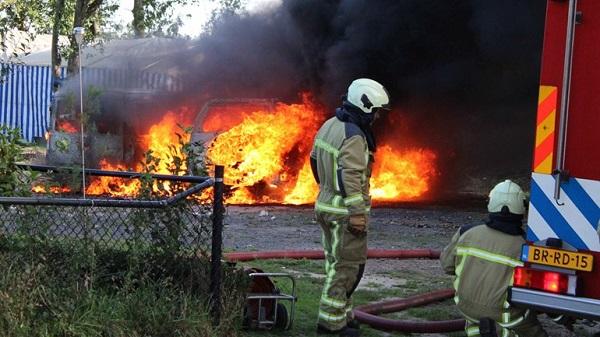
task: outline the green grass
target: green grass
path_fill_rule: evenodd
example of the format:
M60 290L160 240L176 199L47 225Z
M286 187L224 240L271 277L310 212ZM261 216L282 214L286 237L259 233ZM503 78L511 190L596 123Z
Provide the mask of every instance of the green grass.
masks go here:
M243 265L259 268L266 272L281 272L294 274L296 278L298 300L296 306L296 313L293 328L288 331L243 331L240 336L253 337L263 336L268 337L283 336L290 337L315 336L317 314L323 279L314 274L323 275L323 261L297 260L270 260L266 261L251 261ZM370 290L360 289L356 291L353 297L355 305L395 298L405 297L451 286L450 279L446 277L434 277L415 270L387 273L387 277L399 277L407 280L406 286L387 288L379 284L366 284L377 290ZM441 320L459 318L451 300L430 305L426 307L409 309L405 312L390 314L385 317L413 320ZM390 333L379 331L362 324L362 337L375 337L390 336ZM290 289L283 280L276 284L283 292L290 293ZM449 336L464 336L463 332L449 334ZM393 336L410 336L404 334L394 333Z
M296 278L298 299L294 324L290 331L240 331L238 315L242 312L241 306L242 296L236 297L235 289L242 291L246 286L232 274L228 274L224 280L226 290L223 295L228 305L223 316L223 325L215 330L211 327L203 291L190 291L180 285L184 272L173 263L179 261L184 271L191 268L188 260L153 259L149 256L137 258L146 268L128 268L128 260L116 251L97 250L94 262L97 272L105 275L94 274L94 288L88 289L88 259L85 247L55 243L44 248L5 244L0 251L0 267L4 272L0 276L0 335L10 337L40 336L91 337L140 337L144 336L159 337L184 336L192 337L241 336L249 337L270 336L315 336L316 319L320 296L324 280L323 261L299 260L273 260L248 262L240 265L259 268L266 272L280 272L292 274ZM378 275L406 280L397 286L389 287L373 282L363 281L369 288L358 289L353 297L355 305L410 296L450 286L450 278L442 275L433 275L418 268L419 262ZM390 318L413 320L441 320L459 317L450 300L420 308L412 308L403 312L385 315ZM362 329L364 337L380 337L391 335L363 325ZM276 286L286 293L291 293L290 282L284 278L275 278ZM155 265L162 266L158 275L146 267ZM200 266L195 264L192 268L199 273ZM134 273L131 280L124 276ZM449 336L464 336L461 332Z
M172 255L153 250L140 252L136 257L122 251L96 248L92 253L83 242L68 245L63 242L42 242L2 238L0 244L0 336L7 337L236 337L239 329L246 282L244 276L228 267L224 267L222 326L212 327L208 307L208 261L191 256Z

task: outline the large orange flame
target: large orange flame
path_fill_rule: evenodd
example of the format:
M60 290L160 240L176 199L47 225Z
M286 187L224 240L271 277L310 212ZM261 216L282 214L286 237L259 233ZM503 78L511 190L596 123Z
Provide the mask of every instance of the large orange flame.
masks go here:
M186 163L183 159L176 168L175 158L185 158L185 156L181 151L179 144L179 137L181 137L181 142L189 142L189 136L178 125L178 116L174 112L168 111L160 122L154 125L149 129L148 134L141 137L142 141L141 146L151 152L152 156L158 160L158 164L153 167L150 173L169 174L185 174L186 168ZM115 196L133 196L137 194L141 185L139 180L126 179L107 177L100 177L94 179L90 185L86 188L86 193L93 195L100 195L107 194ZM124 165L111 163L104 159L100 161L100 168L104 170L112 170L123 171L127 170ZM134 169L138 171L144 171L143 164L138 164ZM169 191L169 184L165 183L162 187ZM155 190L159 187L155 186Z
M210 164L225 165L225 183L231 187L231 192L226 199L227 203L240 204L271 203L306 204L314 202L319 191L310 169L309 154L315 134L326 116L321 108L311 100L310 95L304 95L301 104L290 104L278 103L272 108L257 106L238 106L207 116L202 127L203 131L216 133L216 137L207 146L206 159ZM371 184L371 195L375 201L395 201L418 200L428 193L438 173L435 166L436 154L429 149L415 148L384 144L376 151ZM186 168L185 156L178 143L190 141L178 125L183 120L181 115L169 111L160 122L150 127L147 134L141 137L140 148L152 151L152 156L161 159L152 171L156 173L173 174L185 174ZM135 196L140 188L139 181L102 177L94 179L87 189L87 194L108 194L118 196ZM125 170L125 166L102 160L100 168L110 170ZM134 169L142 172L143 166L139 163ZM176 157L183 160L177 166L174 162Z
M308 157L304 163L299 173L294 189L289 194L285 196L284 203L289 204L294 204L298 205L310 203L315 200L318 193L318 187L314 179L310 166L310 161Z
M434 164L436 156L432 151L423 149L395 150L389 145L385 145L378 148L375 157L375 162L371 182L371 195L374 200L387 201L402 201L416 199L422 196L429 191L431 184L437 173Z
M306 95L302 104L287 105L279 103L274 111L255 111L251 113L246 112L245 117L227 131L218 135L209 148L207 156L213 163L226 166L226 184L233 186L234 193L226 200L230 203L249 204L267 202L293 204L306 204L314 202L318 193L318 187L311 172L308 156L313 139L323 119L319 118L322 114ZM400 201L413 200L423 197L429 190L436 175L435 162L436 156L433 151L425 149L395 149L387 144L379 148L375 155L375 162L371 184L371 195L375 201ZM214 117L210 121L212 129L217 129ZM295 154L300 160L291 160L291 153Z
M109 194L115 196L136 196L141 185L139 180L135 180L110 177L95 177L91 182L86 189L86 193L92 195L98 195ZM117 164L112 164L104 159L100 161L100 166L102 170L123 171L128 170L123 165Z
M182 130L179 124L180 117L170 110L158 124L153 125L149 130L148 134L143 137L145 146L151 152L153 156L159 159L159 163L152 173L169 174L186 174L186 165L185 160L177 165L174 158L185 158L185 156L181 151L181 147L179 145L181 136L181 143L189 142L189 135Z
M397 151L386 145L379 147L376 153L372 177L370 181L372 199L378 201L405 201L417 199L429 191L431 184L437 173L434 164L436 156L431 150L416 149ZM291 204L306 204L314 201L318 192L318 187L314 180L308 158L299 174L296 185L293 191L285 197L284 203Z
M229 130L218 135L208 149L206 156L212 163L225 166L225 184L235 186L233 194L227 201L241 203L270 202L282 202L285 197L294 187L302 161L297 158L306 158L310 150L311 142L322 119L322 115L316 105L312 103L309 96L305 95L303 99L303 104L288 104L278 103L273 111L255 111L248 114L238 125L232 126ZM251 193L249 189L256 188L258 183L259 193ZM253 196L260 193L259 198Z

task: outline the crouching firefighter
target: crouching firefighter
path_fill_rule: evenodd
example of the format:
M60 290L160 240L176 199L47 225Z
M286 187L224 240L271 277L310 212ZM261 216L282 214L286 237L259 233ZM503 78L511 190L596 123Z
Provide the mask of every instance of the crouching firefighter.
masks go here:
M361 78L352 82L343 100L342 107L338 108L335 115L324 123L317 133L310 157L312 171L319 186L319 193L315 206L316 218L322 229L322 240L325 256L326 279L323 288L318 315L317 332L324 334L339 334L339 336L359 336L360 332L352 313L351 297L363 274L367 255L367 242L368 220L370 209L369 182L376 145L371 126L380 109L387 109L389 102L389 95L383 86L377 82L369 79Z
M454 286L456 293L454 298L458 309L465 318L467 336L504 336L541 337L547 335L540 325L535 312L513 307L507 302L507 289L513 282L514 267L523 265L519 258L522 246L525 242L522 223L527 198L519 186L508 179L495 186L490 192L488 205L489 219L485 224L473 226L464 226L454 235L449 245L444 248L440 257L442 265L446 273L455 275Z

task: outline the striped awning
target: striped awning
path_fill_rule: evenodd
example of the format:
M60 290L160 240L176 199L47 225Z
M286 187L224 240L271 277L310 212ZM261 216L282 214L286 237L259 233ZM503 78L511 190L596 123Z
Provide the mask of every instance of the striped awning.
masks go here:
M36 137L43 137L49 123L49 108L51 103L52 85L51 66L30 66L9 64L11 65L0 65L6 68L0 81L0 124L6 125L13 128L19 128L22 132L22 136L26 141L31 141ZM62 69L62 78L66 75L65 69Z
M23 139L31 142L36 137L43 137L48 127L50 119L50 109L52 98L52 79L50 66L11 65L1 65L8 68L0 80L0 124L21 129ZM93 85L103 88L129 90L133 89L150 91L173 92L182 91L182 81L163 73L157 73L146 71L119 69L93 68L83 68L83 74L84 86ZM66 69L62 68L61 78L66 78Z

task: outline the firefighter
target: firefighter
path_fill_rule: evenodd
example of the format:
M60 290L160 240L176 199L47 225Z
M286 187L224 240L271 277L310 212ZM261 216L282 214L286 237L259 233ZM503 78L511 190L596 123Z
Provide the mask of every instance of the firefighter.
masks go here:
M547 336L540 324L535 313L512 307L507 303L507 289L512 283L514 267L522 265L519 259L522 246L525 242L522 223L526 204L526 196L519 186L509 179L496 185L490 192L488 205L489 219L485 224L461 227L442 252L440 259L445 272L455 276L454 287L456 291L455 300L458 309L465 318L467 336L525 336L530 337Z
M310 157L312 171L319 186L319 193L315 206L316 218L322 229L322 242L325 254L326 279L323 287L318 315L317 332L325 334L338 334L342 336L359 336L360 332L352 314L351 297L363 274L366 260L367 246L368 218L370 210L369 181L376 145L371 126L380 110L389 108L389 95L381 84L371 79L361 78L353 81L343 99L342 106L336 110L335 115L324 123L316 135Z

